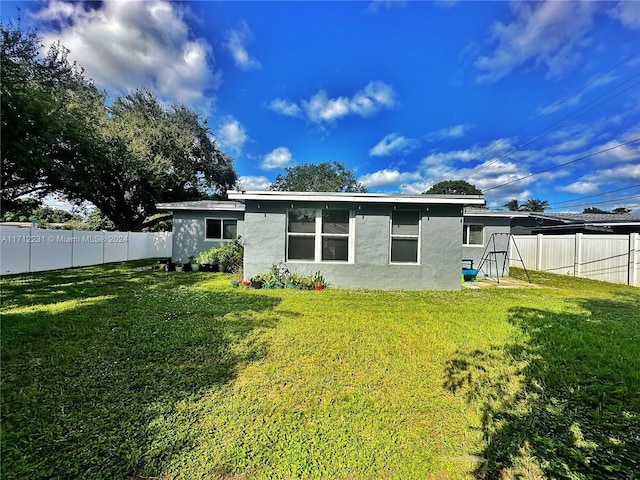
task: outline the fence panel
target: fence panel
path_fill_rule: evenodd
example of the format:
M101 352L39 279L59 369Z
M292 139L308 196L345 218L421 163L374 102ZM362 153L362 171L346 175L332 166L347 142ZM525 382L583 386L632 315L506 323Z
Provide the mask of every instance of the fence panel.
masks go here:
M172 248L172 232L151 233L131 232L106 232L63 230L49 230L8 226L0 226L0 274L9 274L33 272L73 267L95 265L112 262L159 257L170 257Z
M31 271L40 271L66 268L71 265L74 238L72 231L35 229L31 229L32 242L30 244L31 249L30 256L30 267Z
M593 279L617 283L627 283L628 278L629 258L629 237L625 235L593 235L589 236L583 236L582 248L580 262L580 276Z
M128 260L128 232L104 232L105 237L103 245L104 245L104 251L105 263L124 261Z
M576 242L574 235L568 235L546 236L542 235L540 247L542 252L539 270L548 271L552 273L574 275L574 260L576 252L575 248Z
M585 234L563 235L524 235L512 236L518 248L527 269L545 271L617 283L624 283L640 287L640 235L637 233L612 235ZM514 249L511 245L511 266L521 266L514 258Z
M0 228L0 266L2 273L17 273L29 271L30 259L30 244L31 238L30 231L23 228L8 226L4 226Z

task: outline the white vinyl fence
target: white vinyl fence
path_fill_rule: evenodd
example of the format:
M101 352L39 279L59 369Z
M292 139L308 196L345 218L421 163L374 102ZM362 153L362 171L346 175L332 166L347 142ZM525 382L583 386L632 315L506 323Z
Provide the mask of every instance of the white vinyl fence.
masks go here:
M11 226L0 226L0 274L24 273L102 264L113 262L159 257L170 257L172 250L172 233L168 232L153 233L131 232L109 232L62 230L51 230L32 228L23 228Z
M603 235L578 233L567 235L516 235L512 237L516 244L527 269L543 271L611 282L640 286L640 233ZM510 266L522 267L515 249L511 244L510 249Z

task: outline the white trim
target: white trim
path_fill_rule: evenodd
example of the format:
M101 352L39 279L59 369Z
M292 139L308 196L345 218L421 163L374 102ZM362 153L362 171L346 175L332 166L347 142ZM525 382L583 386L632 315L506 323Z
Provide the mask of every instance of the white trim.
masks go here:
M410 209L402 210L393 209L389 215L389 253L388 260L390 265L421 265L421 254L422 232L422 211ZM393 235L393 213L399 211L403 211L416 212L418 215L418 235ZM393 239L417 239L417 262L392 262L392 247Z
M334 201L364 203L388 203L421 205L438 204L484 205L486 201L482 195L398 195L363 193L321 192L293 192L271 191L228 191L228 198L233 200L280 201L309 201L330 202Z
M480 247L484 248L485 234L485 225L480 223L468 223L464 222L463 225L463 238L462 245L466 247ZM467 243L471 237L470 232L470 226L480 226L482 229L482 241L479 243ZM466 232L467 244L464 240L465 236L465 230Z
M337 208L332 210L347 211L349 216L348 222L349 228L348 234L326 234L322 232L323 211L332 209L305 207L286 208L286 227L285 258L288 263L305 263L328 264L353 264L355 257L354 251L355 249L355 214L354 210ZM312 233L305 233L289 232L288 228L289 216L289 210L306 209L315 211L315 231ZM347 238L348 244L348 260L322 260L322 242L324 237L337 238ZM289 251L289 242L290 236L299 237L314 237L314 260L296 259L289 259L288 255Z

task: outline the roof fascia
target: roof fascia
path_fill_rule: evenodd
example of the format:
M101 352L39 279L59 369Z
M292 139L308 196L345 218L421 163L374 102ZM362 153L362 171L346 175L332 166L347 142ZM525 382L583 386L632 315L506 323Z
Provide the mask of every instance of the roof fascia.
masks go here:
M328 192L294 192L266 191L228 191L228 198L235 200L274 201L296 201L300 202L307 201L329 202L334 201L364 203L386 203L409 204L433 204L466 205L482 205L486 203L482 195L459 196L443 195L399 195L356 193Z

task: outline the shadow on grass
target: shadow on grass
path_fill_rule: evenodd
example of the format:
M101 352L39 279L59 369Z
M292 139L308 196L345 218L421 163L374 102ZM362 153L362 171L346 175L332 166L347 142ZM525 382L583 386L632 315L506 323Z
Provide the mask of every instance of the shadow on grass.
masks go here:
M267 351L260 337L277 322L277 317L268 313L281 302L276 298L229 288L206 290L197 288L200 281L220 274L173 274L135 271L119 266L46 273L43 281L38 275L26 276L3 283L3 297L7 298L2 320L2 478L124 478L137 472L144 462L153 461L159 471L167 458L144 459L155 437L151 424L157 417L168 416L183 402L194 400L231 382L242 365L260 359ZM176 452L187 445L171 445Z
M556 312L526 308L513 308L509 317L520 333L512 342L486 351L460 352L449 362L445 371L445 387L454 393L466 395L469 402L481 407L484 445L478 454L482 459L475 473L479 479L532 478L611 479L639 479L640 465L640 295L632 294L618 300L583 300L567 312Z

